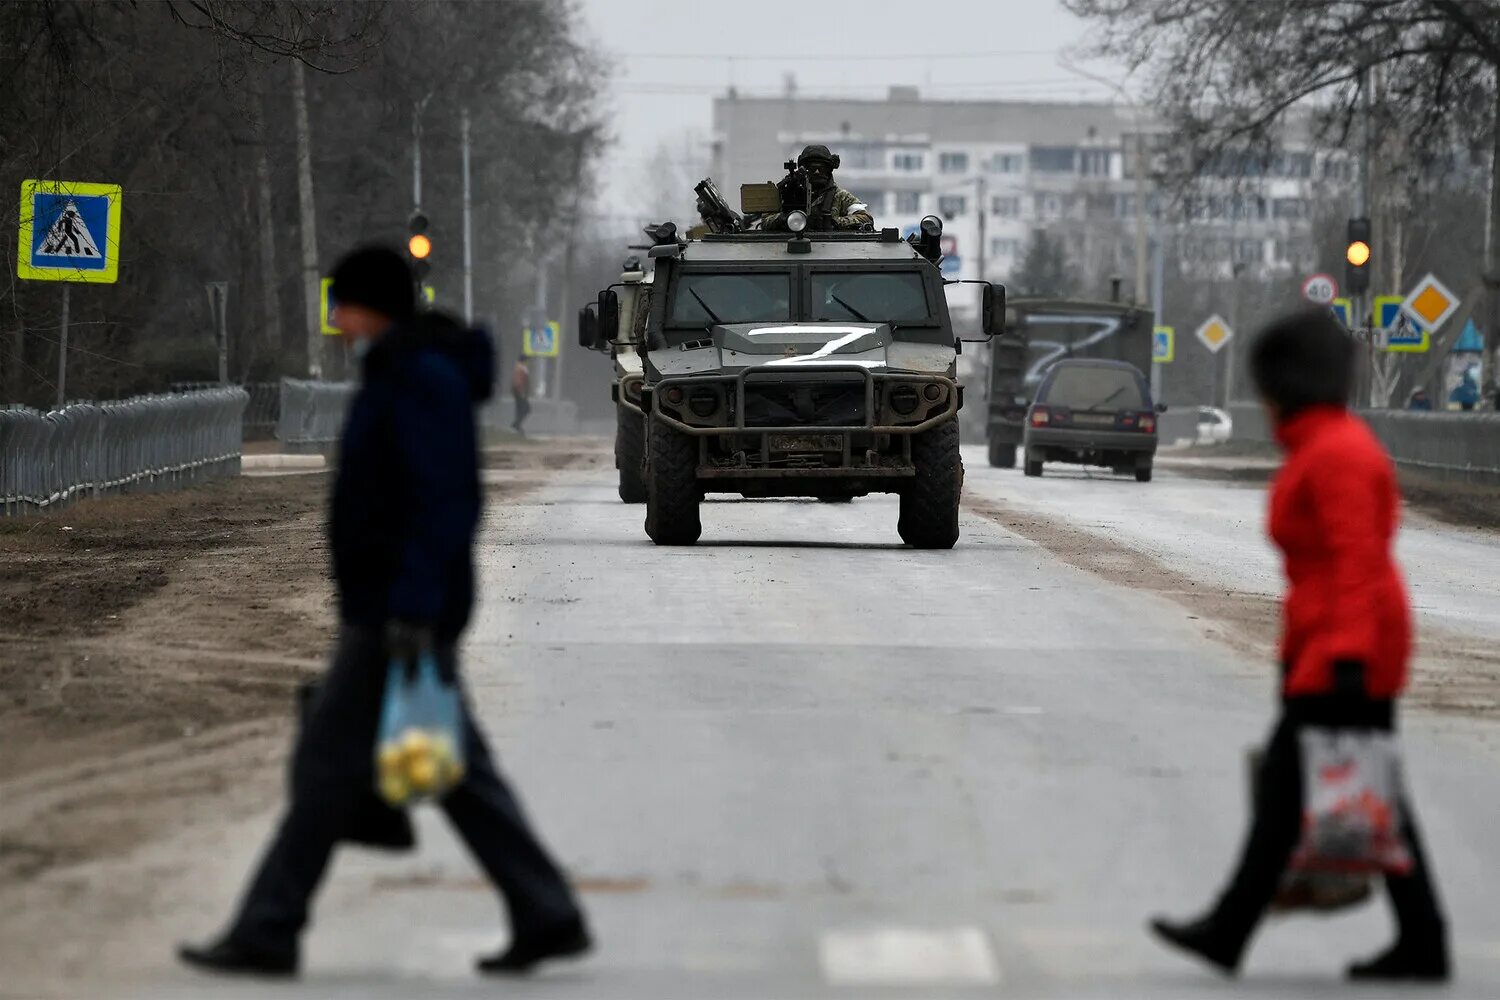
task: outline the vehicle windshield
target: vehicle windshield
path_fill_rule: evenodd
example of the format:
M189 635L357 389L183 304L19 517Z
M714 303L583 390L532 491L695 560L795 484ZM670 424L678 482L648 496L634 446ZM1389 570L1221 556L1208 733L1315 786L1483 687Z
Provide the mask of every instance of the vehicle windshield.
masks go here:
M1045 402L1078 410L1101 409L1142 409L1145 405L1138 376L1132 371L1120 368L1074 365L1062 365L1054 370L1052 379L1045 392Z
M812 276L812 321L854 320L868 322L925 324L930 321L931 314L927 301L923 277L919 272L886 271L863 271L815 272Z
M791 283L789 273L766 272L746 273L682 273L674 285L668 326L705 328L711 325L722 324L790 321L791 317Z

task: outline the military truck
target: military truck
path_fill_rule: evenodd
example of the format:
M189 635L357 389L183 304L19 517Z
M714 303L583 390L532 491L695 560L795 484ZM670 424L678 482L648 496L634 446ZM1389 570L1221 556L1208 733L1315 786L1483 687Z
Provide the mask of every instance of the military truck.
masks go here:
M586 349L610 352L613 361L610 394L615 406L617 423L614 448L614 460L618 475L618 495L624 503L644 503L646 499L644 476L645 444L645 415L641 408L641 392L643 380L642 358L638 349L649 310L652 275L645 271L638 256L625 259L619 281L615 286L621 336L613 342L603 339L599 332L597 306L593 303L579 310L579 344Z
M1003 333L990 342L986 433L989 465L1008 469L1016 465L1016 450L1022 441L1026 413L1048 368L1063 358L1103 359L1129 362L1144 374L1150 375L1154 318L1153 311L1117 302L1021 297L1009 301Z
M700 504L709 492L752 497L808 497L838 502L880 491L899 495L898 535L918 548L948 548L956 544L963 473L956 420L964 393L954 376L957 348L939 269L941 221L930 216L908 242L894 228L875 232L806 232L806 219L792 215L789 232L702 232L697 239L681 240L670 223L654 227L653 277L642 339L643 381L640 406L646 418L646 534L659 545L693 544L701 537ZM613 287L599 293L597 335L614 344L624 328L619 292ZM981 281L984 339L1004 327L1004 288Z

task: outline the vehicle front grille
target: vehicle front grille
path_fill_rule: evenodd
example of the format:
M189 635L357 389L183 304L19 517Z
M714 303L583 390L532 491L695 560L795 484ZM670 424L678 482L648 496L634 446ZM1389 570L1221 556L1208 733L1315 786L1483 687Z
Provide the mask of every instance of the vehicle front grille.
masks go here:
M749 427L799 426L862 426L866 421L865 382L861 379L856 381L806 382L763 382L752 380L745 384L745 403L744 426Z

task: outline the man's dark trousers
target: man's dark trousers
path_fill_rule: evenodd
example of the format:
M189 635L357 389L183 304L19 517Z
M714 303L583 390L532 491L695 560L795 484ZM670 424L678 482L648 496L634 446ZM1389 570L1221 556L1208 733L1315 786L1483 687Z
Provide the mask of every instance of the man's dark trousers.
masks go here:
M524 423L529 416L531 407L528 398L520 396L514 396L515 412L513 427L518 433L524 433Z
M294 754L291 804L253 880L229 935L233 942L263 953L284 954L296 951L298 935L307 922L308 904L326 868L336 842L344 837L359 803L374 781L373 751L386 676L385 645L377 632L345 625L341 632L335 657L304 726ZM559 870L530 830L521 807L497 771L466 702L464 708L466 771L464 782L441 800L440 806L505 900L513 939L522 939L579 917L578 908Z
M1318 717L1305 720L1294 707L1280 718L1268 742L1255 785L1252 824L1240 863L1214 911L1213 921L1226 932L1248 940L1275 894L1301 834L1303 794L1300 730L1307 724L1339 728L1370 728L1388 731L1394 730L1393 712L1387 709L1381 718L1359 721ZM1401 937L1414 945L1442 939L1446 929L1430 876L1419 830L1410 800L1400 806L1404 837L1414 864L1407 875L1387 875L1384 880Z

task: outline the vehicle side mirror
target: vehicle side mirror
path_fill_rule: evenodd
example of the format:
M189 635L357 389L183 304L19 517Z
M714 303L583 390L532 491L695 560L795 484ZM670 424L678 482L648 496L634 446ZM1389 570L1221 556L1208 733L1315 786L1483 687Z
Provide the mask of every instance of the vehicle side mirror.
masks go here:
M983 332L990 337L1004 335L1007 311L1006 306L1006 291L1004 286L987 283L983 291L981 313Z
M618 294L612 289L604 289L599 293L597 303L597 337L605 342L612 343L616 342L619 336L620 318Z
M1158 402L1155 406L1155 411L1158 413L1166 413L1169 408L1167 404L1163 402Z
M599 336L597 317L593 305L586 305L578 310L578 342L581 347L590 350L599 350L602 346Z

